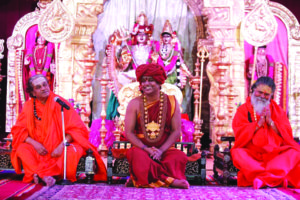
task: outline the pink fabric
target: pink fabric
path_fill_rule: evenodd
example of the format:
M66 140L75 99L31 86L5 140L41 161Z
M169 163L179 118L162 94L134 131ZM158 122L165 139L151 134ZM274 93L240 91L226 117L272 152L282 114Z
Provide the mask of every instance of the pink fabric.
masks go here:
M182 126L181 124L182 140L184 142L193 142L193 134L195 130L194 127L194 123L191 121L189 121L185 119L181 119L181 122Z
M90 133L89 140L93 145L97 147L100 145L101 141L100 134L99 129L100 131L102 119L101 118L99 119L93 120L90 130ZM114 141L115 141L115 137L113 132L116 128L113 120L105 120L105 127L107 130L106 136L104 141L108 148L112 146Z
M38 26L36 25L34 25L28 29L26 35L26 40L24 53L24 57L28 54L32 54L32 49L34 48L35 42L35 34L38 30ZM29 66L23 66L22 72L23 80L22 78L23 85L23 89L25 90L27 82L30 76L30 73ZM29 99L29 95L25 92L24 91L25 100L27 100ZM22 107L21 105L20 109ZM21 95L23 95L22 93ZM20 110L21 112L21 109Z
M286 69L288 73L288 37L287 30L284 23L278 18L275 16L278 26L277 34L274 39L274 40L267 44L266 53L266 54L271 55L274 61L274 62L278 62L283 63L286 68ZM245 41L244 43L245 61L249 60L254 54L253 46L248 43ZM286 98L288 102L288 93L289 95L288 86L288 78L286 82L282 84L286 84ZM246 70L246 65L245 68Z
M266 56L268 63L268 72L267 76L272 78L274 77L275 63L275 62L272 56L270 55L266 55ZM249 64L252 64L253 66L254 62L254 56L252 56L249 61ZM254 75L254 80L257 80L258 79L257 74L256 72Z
M26 34L26 41L24 53L24 57L27 55L31 54L32 56L31 58L30 56L30 62L29 66L27 66L23 65L23 70L22 68L23 75L23 79L22 79L24 91L25 91L27 82L29 78L30 77L35 74L31 72L30 71L29 67L35 68L34 67L34 63L33 56L35 47L36 43L36 34L38 30L38 25L36 24L29 28ZM49 72L49 70L52 59L54 59L54 44L50 42L48 42L47 45L47 50L46 54L52 54L52 58L46 55L46 58L44 68L47 68ZM29 99L29 95L25 92L24 97L25 95L25 100L27 100ZM50 85L51 91L53 88L52 81L51 80ZM42 71L42 73L45 77L47 75L45 71ZM34 72L37 72L37 68L36 71Z
M97 120L93 120L90 130L89 140L93 145L97 147L99 146L101 142L100 133L99 131L101 127L101 123L102 119L95 119ZM181 119L181 124L182 124L181 128L182 134L182 141L185 142L193 142L194 123L185 119ZM114 124L113 120L104 120L106 121L106 125L105 126L107 130L107 133L105 139L105 144L108 146L106 147L111 147L114 141L115 141L115 137L113 132L116 128Z
M193 185L188 189L162 188L149 189L133 188L124 187L122 184L107 185L106 183L90 184L87 185L83 184L76 184L69 186L56 185L46 191L42 191L31 196L31 200L35 197L39 199L78 199L79 197L82 199L134 199L138 200L147 199L152 199L161 200L172 199L176 200L183 199L203 199L207 200L224 199L258 199L265 200L269 199L276 200L281 199L290 200L294 198L296 199L300 199L300 191L298 191L298 196L291 188L289 193L288 193L280 188L267 188L263 190L257 191L247 187L242 188L238 187L219 186L215 186L215 182L210 182L211 180L206 181L214 186L208 186Z
M268 54L272 56L275 62L280 62L287 66L288 66L288 37L286 28L284 24L280 19L276 17L276 20L278 24L278 29L277 34L272 42L270 42L267 46L266 50L266 54ZM245 60L246 60L250 59L253 55L253 46L248 43L245 40L244 46L245 56Z

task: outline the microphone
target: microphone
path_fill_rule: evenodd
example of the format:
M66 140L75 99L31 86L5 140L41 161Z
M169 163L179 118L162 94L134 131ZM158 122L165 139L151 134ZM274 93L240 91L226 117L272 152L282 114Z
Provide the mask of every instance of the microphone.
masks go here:
M57 96L55 98L54 96L54 101L58 103L63 107L68 110L71 108L63 101Z

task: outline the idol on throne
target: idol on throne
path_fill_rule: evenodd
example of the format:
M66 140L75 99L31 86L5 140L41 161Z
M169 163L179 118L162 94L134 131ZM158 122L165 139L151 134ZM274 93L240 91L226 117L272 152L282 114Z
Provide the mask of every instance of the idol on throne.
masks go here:
M168 77L166 81L168 83L175 84L181 88L184 88L186 84L186 78L192 75L185 63L183 57L183 49L181 48L181 44L177 36L177 32L172 30L172 26L169 20L166 20L162 32L160 36L160 41L156 43L155 47L155 51L158 52L158 58L155 62L160 65L164 67Z
M9 52L8 57L8 83L6 113L6 130L10 133L10 129L14 123L22 109L24 102L28 100L29 96L26 92L26 84L28 79L35 74L42 74L46 76L53 91L55 87L55 71L56 67L55 60L55 51L54 44L48 41L40 34L37 22L40 16L38 10L32 14L31 13L24 17L24 19L20 20L13 36L10 37L7 42Z
M22 109L23 105L29 98L26 92L26 82L32 75L41 74L47 77L51 90L68 99L74 98L72 93L73 88L66 91L62 89L72 75L71 64L67 64L64 60L67 56L66 55L71 51L66 49L65 42L70 39L70 35L73 33L74 23L75 23L73 17L62 2L58 0L51 1L47 0L40 0L37 4L38 7L32 12L25 15L19 20L15 26L11 37L8 38L7 43L8 52L7 63L7 83L6 106L6 132L10 132L12 127L15 123ZM61 20L60 27L56 27L58 18ZM64 64L62 68L58 68L60 62ZM64 77L63 81L60 82L59 75ZM69 88L73 87L77 84L72 84ZM70 73L63 73L68 70ZM61 51L61 55L59 57L59 51ZM75 98L76 104L78 99Z
M148 24L148 20L146 15L142 12L137 18L136 22L129 36L128 34L128 30L119 30L122 32L115 32L113 38L115 38L122 41L120 48L121 48L121 52L116 54L120 54L122 56L116 58L120 66L121 71L117 75L118 81L123 85L132 82L136 81L135 70L139 65L143 64L150 63L152 59L153 47L152 32L153 34L153 24ZM112 44L115 41L111 41ZM120 35L117 34L120 33Z
M191 76L191 74L184 62L183 57L183 51L179 40L175 31L173 33L171 23L167 19L160 36L160 41L153 40L152 36L153 30L153 24L148 24L148 19L143 11L137 18L137 20L129 37L128 30L119 30L112 34L110 43L112 44L121 45L116 49L121 49L120 52L115 53L120 57L116 56L117 64L116 62L117 67L120 71L110 75L117 77L117 81L122 85L136 81L135 74L135 70L139 65L149 63L157 63L163 66L168 76L167 83L175 83L182 88L186 85L186 77ZM176 71L176 63L178 67ZM178 73L179 70L182 73Z
M131 83L137 83L136 80L135 70L139 65L149 63L157 63L164 67L168 77L166 83L174 84L178 86L178 92L185 87L187 78L192 75L184 61L180 42L176 34L172 29L171 23L167 19L160 35L159 41L153 39L152 35L154 28L153 24L148 24L148 19L145 13L141 12L138 16L133 28L131 32L123 28L116 30L109 38L109 43L106 47L104 63L107 67L108 76L110 80L108 85L112 92L111 92L106 112L106 127L107 131L106 138L106 142L109 146L115 138L113 135L117 128L123 130L119 112L117 111L120 104L118 100L118 92L125 86ZM91 128L90 141L99 146L100 140L98 132L100 127L99 123L102 119L94 120ZM183 127L183 137L192 142L193 123L185 120ZM121 134L121 140L123 137Z
M28 79L32 76L38 74L43 74L47 79L49 83L51 89L53 92L54 77L55 73L54 54L54 44L45 40L38 30L38 26L34 25L27 31L26 38L26 46L24 59L23 74L23 88L26 88L26 84ZM27 93L25 93L25 100L28 100L29 97Z
M267 44L261 46L257 46L257 54L255 59L255 48L247 42L245 41L244 47L245 49L245 65L246 83L248 94L249 92L249 86L253 77L252 83L260 77L263 76L268 76L272 78L275 82L276 86L276 90L273 97L276 102L288 113L288 84L289 77L288 62L288 56L287 52L288 46L288 39L287 32L286 28L284 24L278 17L274 16L274 23L276 23L277 29L273 40ZM264 20L259 20L258 24ZM251 75L254 70L254 76Z

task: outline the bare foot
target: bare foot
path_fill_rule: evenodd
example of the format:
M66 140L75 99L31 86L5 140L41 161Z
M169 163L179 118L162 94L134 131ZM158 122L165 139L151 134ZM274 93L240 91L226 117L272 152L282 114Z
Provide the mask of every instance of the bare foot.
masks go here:
M259 189L265 186L266 186L263 181L258 178L255 178L253 182L253 188L255 189Z
M284 189L288 188L288 181L289 180L285 179L283 181L283 188L286 188Z
M54 185L56 181L56 179L51 176L45 176L42 180L47 184L45 185L50 187Z
M33 176L33 180L35 184L38 184L39 182L39 178L37 174L34 174Z
M125 187L133 187L133 183L131 179L132 178L128 178L125 184Z
M170 186L173 187L177 188L188 189L190 185L189 184L187 180L183 180L175 179Z

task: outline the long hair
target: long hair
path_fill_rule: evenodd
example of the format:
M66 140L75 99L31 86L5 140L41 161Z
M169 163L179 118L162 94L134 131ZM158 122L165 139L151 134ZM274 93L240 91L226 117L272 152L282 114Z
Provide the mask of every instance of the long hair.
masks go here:
M263 77L258 78L256 82L251 86L251 92L253 92L255 88L259 87L258 86L262 84L265 85L269 86L272 90L272 94L273 93L275 92L276 86L272 78L265 76L261 76Z

